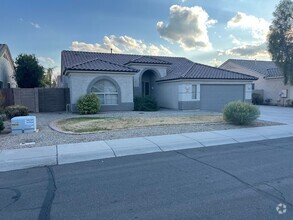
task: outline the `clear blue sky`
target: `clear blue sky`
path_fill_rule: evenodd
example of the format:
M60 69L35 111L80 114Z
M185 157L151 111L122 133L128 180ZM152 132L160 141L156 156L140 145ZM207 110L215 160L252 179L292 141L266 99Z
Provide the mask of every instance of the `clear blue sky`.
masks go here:
M229 58L258 59L269 59L266 49L265 37L272 18L272 13L279 0L135 0L8 0L0 0L1 11L0 16L0 43L7 43L14 58L21 53L34 53L45 67L57 66L56 71L59 71L61 51L70 49L109 52L112 47L114 52L180 56L184 56L194 61L211 65L218 65Z

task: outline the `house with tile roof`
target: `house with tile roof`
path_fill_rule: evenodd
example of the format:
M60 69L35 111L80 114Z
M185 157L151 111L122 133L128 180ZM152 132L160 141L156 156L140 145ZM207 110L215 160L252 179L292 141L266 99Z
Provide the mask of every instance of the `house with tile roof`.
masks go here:
M16 87L16 83L14 78L15 70L14 66L14 62L10 53L8 46L5 44L0 44L0 88L12 88Z
M281 70L276 66L274 62L270 61L247 60L237 59L229 59L220 66L219 68L253 76L257 77L259 79L253 82L253 90L257 93L262 93L264 100L271 99L271 102L275 104L279 104L283 105L288 100L293 100L293 86L288 85L284 85L284 79Z
M256 77L227 70L225 70L193 62L183 57L152 56L108 53L104 53L73 51L62 51L61 58L61 75L63 87L70 88L71 111L76 111L76 105L78 98L82 95L93 92L99 97L101 102L103 111L114 110L133 110L133 98L137 96L151 96L157 101L159 106L164 108L184 110L199 109L213 111L220 111L228 102L238 100L251 102L251 86Z

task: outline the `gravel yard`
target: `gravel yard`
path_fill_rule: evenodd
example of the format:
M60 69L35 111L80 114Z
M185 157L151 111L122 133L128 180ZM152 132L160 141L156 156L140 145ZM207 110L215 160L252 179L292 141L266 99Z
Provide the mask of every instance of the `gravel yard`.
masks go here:
M59 120L57 123L54 123L54 127L58 127L59 130L75 133L84 133L102 131L109 131L126 129L130 129L146 127L153 126L169 126L176 125L199 124L224 123L222 115L198 115L194 114L192 115L182 115L174 117L175 116L153 117L152 116L146 117L137 116L127 117L77 117L66 119Z
M12 135L11 133L7 134L0 134L0 150L7 149L12 149L28 147L33 147L46 146L69 143L75 143L123 138L170 134L206 131L240 128L241 127L225 123L198 124L180 125L176 125L154 126L111 131L99 132L92 134L66 134L53 130L49 126L50 123L57 120L75 117L80 117L80 115L68 113L34 113L33 115L37 117L37 127L40 131L36 133ZM176 116L180 115L185 116L197 114L207 114L207 112L199 111L182 111L162 110L164 111L152 112L113 112L101 113L97 115L89 115L88 117L143 117L153 117ZM273 123L261 121L257 121L252 126L262 126L275 125L278 123ZM222 115L218 113L209 113L211 115ZM5 125L9 126L8 121ZM33 142L35 144L27 144Z

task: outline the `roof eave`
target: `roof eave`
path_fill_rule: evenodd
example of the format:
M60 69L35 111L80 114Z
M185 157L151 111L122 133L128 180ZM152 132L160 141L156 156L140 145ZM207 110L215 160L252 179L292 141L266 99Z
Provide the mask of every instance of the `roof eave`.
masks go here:
M80 69L82 70L67 68L63 71L63 75L68 75L70 71L71 72L82 73L87 72L91 73L95 72L102 73L106 72L111 73L115 73L119 74L123 73L127 74L134 75L138 72L139 72L138 70L134 71L121 71L105 70L94 70Z
M282 76L276 76L272 77L263 77L266 79L280 79L285 77Z
M172 81L179 80L221 80L236 81L254 81L258 79L259 78L251 79L238 79L232 78L234 79L228 78L224 78L220 79L214 78L187 78L177 77L179 78L165 79L157 80L156 82Z

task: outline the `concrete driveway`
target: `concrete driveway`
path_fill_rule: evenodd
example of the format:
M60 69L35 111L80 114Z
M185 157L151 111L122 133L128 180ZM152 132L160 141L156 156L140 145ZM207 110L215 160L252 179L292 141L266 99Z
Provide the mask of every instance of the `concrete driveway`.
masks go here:
M268 106L259 106L260 112L261 110L261 115L259 119L262 120L277 122L288 124L293 124L293 108L289 107Z

